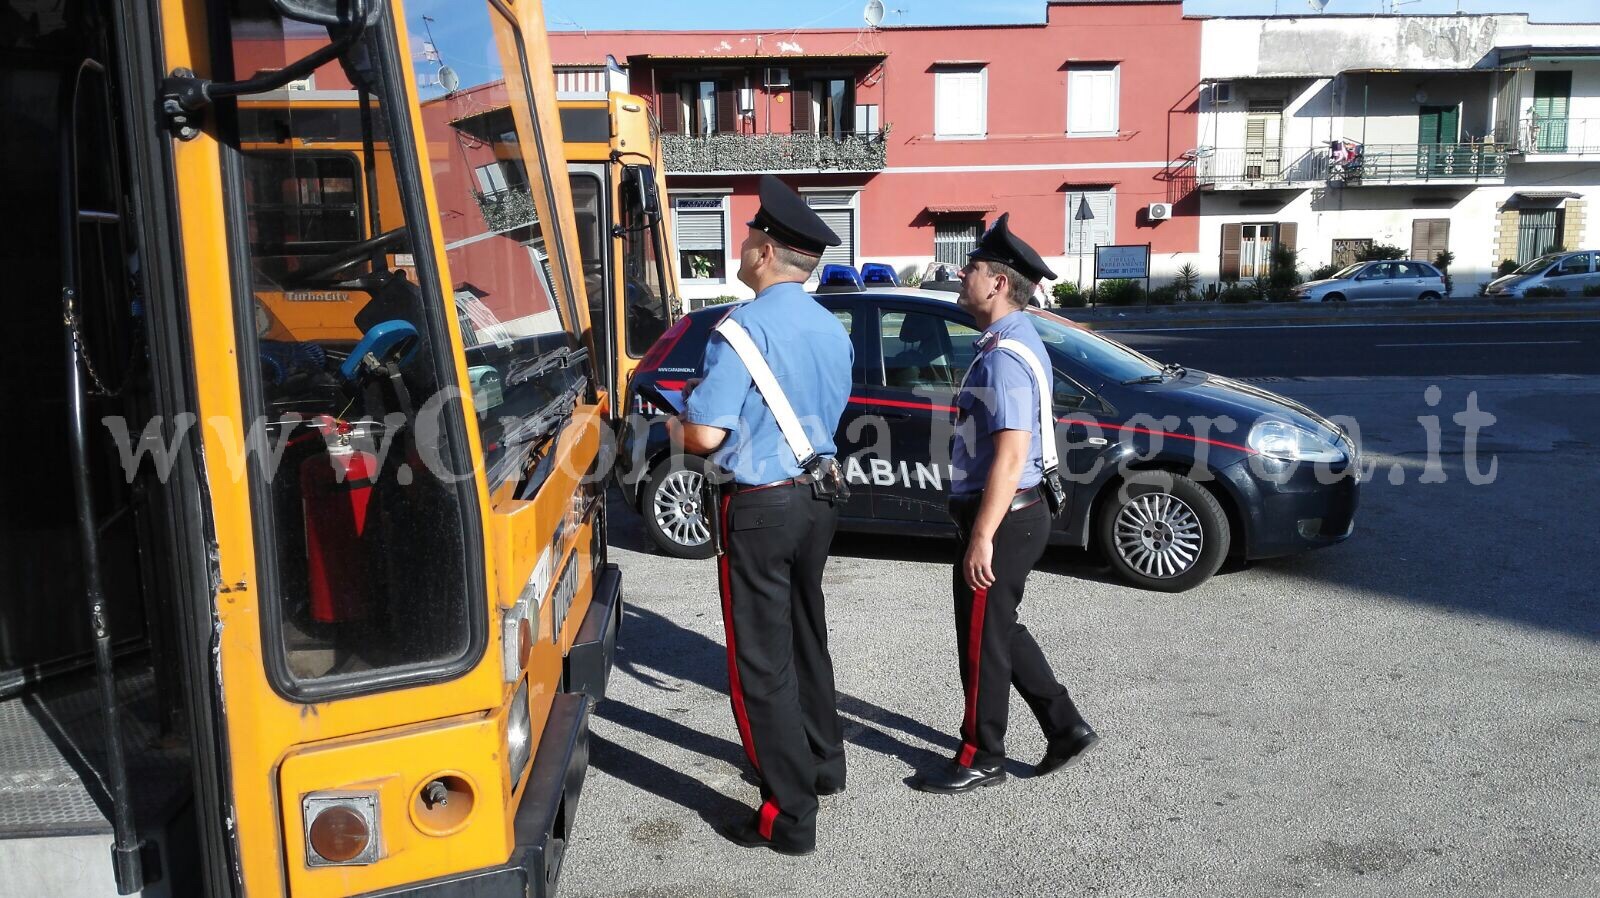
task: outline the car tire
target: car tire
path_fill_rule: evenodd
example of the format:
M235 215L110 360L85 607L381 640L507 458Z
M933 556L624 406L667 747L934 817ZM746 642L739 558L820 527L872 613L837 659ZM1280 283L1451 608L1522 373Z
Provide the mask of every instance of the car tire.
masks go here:
M1326 302L1342 302L1346 301L1346 297L1341 293L1333 292L1324 296L1323 301Z
M1120 577L1134 586L1154 591L1176 593L1195 588L1216 573L1228 555L1232 532L1225 512L1214 495L1186 476L1158 470L1132 472L1125 479L1110 484L1099 508L1095 528L1099 548Z
M652 467L640 496L640 509L646 533L654 545L670 556L687 559L707 559L715 553L710 536L711 519L701 507L701 487L708 465L705 458L693 455L669 455Z
M1438 292L1432 291L1428 291L1421 294L1419 298L1419 302L1434 302L1439 301L1442 297Z

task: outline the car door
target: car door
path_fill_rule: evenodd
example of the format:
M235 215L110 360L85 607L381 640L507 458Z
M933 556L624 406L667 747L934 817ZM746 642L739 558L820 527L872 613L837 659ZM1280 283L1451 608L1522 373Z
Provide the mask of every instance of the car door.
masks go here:
M1349 299L1365 300L1395 298L1395 262L1376 262L1369 265L1357 275Z
M1545 277L1544 285L1562 290L1569 296L1581 296L1585 287L1590 281L1593 254L1588 252L1579 252L1566 256L1557 263Z
M867 519L873 516L874 491L871 480L860 466L858 458L867 447L862 439L870 434L870 429L858 424L857 420L870 411L860 400L869 372L878 366L875 341L869 337L877 331L867 320L866 307L858 303L830 302L824 304L837 318L850 336L854 352L851 397L842 415L835 435L836 456L845 467L851 493L840 509L841 517Z
M875 306L879 370L868 374L869 383L861 399L870 412L857 419L861 430L854 438L865 447L861 457L862 473L872 481L874 516L885 522L949 524L945 501L949 490L951 441L954 422L954 396L975 353L975 342L980 335L964 312L947 303L885 303Z
M1396 263L1397 275L1395 282L1397 290L1394 298L1417 299L1425 292L1439 292L1441 285L1428 267L1420 263L1407 261Z

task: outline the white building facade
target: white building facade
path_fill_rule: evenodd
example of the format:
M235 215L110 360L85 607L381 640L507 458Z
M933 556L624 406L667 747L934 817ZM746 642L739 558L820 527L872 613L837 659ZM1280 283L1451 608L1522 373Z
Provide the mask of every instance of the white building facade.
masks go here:
M1275 245L1296 249L1301 273L1354 260L1371 243L1398 246L1410 257L1431 261L1444 249L1453 253L1454 295L1474 295L1506 260L1522 262L1553 249L1594 249L1600 242L1600 227L1590 227L1588 210L1600 196L1600 24L1531 24L1523 14L1504 15L1217 18L1203 22L1199 129L1191 168L1200 200L1199 253L1204 274L1227 282L1266 275Z

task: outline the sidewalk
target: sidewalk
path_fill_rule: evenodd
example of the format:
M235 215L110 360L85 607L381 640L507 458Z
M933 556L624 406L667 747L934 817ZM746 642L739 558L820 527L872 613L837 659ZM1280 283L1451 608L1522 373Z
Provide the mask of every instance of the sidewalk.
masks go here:
M1199 302L1161 306L1102 307L1091 309L1052 309L1092 329L1117 330L1196 327L1256 327L1369 323L1404 323L1470 321L1526 321L1600 318L1600 298L1498 299L1475 297L1424 303L1413 301L1376 301L1341 303L1254 303L1239 305Z

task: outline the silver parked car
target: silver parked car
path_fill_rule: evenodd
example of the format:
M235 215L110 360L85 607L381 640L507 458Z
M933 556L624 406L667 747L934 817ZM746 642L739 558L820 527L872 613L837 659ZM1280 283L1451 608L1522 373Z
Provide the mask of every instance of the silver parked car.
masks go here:
M1540 287L1557 289L1570 296L1581 296L1589 286L1600 286L1600 253L1592 250L1549 254L1530 261L1509 274L1491 281L1486 290L1487 295L1520 298L1530 289Z
M1391 300L1439 300L1446 294L1443 275L1432 264L1414 260L1356 262L1328 278L1304 283L1294 289L1295 299L1302 301Z

